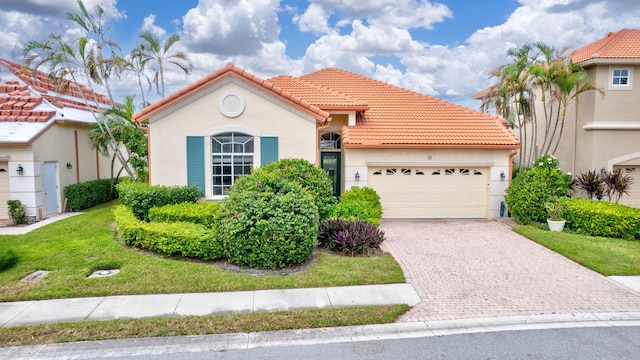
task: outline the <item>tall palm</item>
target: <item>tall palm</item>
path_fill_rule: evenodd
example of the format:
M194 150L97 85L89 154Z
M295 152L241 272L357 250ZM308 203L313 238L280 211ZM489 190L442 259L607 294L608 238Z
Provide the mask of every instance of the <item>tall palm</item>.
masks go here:
M113 51L117 48L116 44L106 39L104 35L104 28L102 16L104 12L100 6L96 6L94 13L89 13L81 0L77 0L82 14L68 13L67 18L77 24L86 31L88 36L82 36L71 43L58 34L51 34L42 42L30 41L23 50L25 64L29 67L37 68L48 63L50 79L58 85L59 91L63 93L73 84L80 84L79 79L85 79L92 98L88 100L84 91L79 91L80 96L87 105L97 105L97 97L93 87L93 83L106 86L112 105L115 105L108 83L109 74L120 61ZM108 147L112 151L128 174L135 179L135 175L114 140L108 142ZM102 128L104 132L113 138L109 123L104 121L92 111L97 126ZM110 48L112 55L108 60L103 55L104 48Z
M192 65L186 54L181 51L171 52L171 47L180 40L179 34L172 34L162 45L158 37L149 32L144 32L139 35L146 43L141 45L143 52L143 59L145 64L155 63L156 67L153 81L158 91L164 99L165 95L164 66L167 63L175 66L187 75L191 72Z

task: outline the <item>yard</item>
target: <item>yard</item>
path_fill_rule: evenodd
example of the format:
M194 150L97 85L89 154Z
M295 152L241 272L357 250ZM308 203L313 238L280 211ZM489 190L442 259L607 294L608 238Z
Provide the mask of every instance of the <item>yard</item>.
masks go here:
M114 234L113 202L95 207L80 215L58 221L24 235L14 236L0 236L0 247L14 250L20 260L14 267L0 273L0 302L111 295L232 291L266 289L340 286L404 282L402 270L392 256L354 257L337 256L326 252L318 252L310 266L288 275L277 274L254 276L240 272L223 270L210 263L161 257L126 247L119 243ZM158 319L142 319L58 324L13 328L0 328L0 346L131 337L198 334L304 328L392 322L409 308L405 305L362 307L280 312L276 313ZM37 269L50 271L49 275L39 281L26 283L19 280ZM87 276L97 269L121 269L117 276L87 279Z

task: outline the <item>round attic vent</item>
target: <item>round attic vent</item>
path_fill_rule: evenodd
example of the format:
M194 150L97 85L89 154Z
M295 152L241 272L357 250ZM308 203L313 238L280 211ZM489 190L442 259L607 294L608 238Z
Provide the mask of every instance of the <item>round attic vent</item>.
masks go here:
M219 98L219 109L224 116L232 118L239 116L244 110L245 106L245 102L243 97L238 93L234 91L229 91L222 94Z

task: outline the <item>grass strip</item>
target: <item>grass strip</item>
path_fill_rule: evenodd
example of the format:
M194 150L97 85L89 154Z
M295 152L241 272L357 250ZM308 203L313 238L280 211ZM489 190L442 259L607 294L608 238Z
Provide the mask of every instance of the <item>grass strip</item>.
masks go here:
M59 323L7 328L0 328L0 347L69 342L134 338L197 335L285 330L391 323L411 308L407 305L388 305L386 306L363 306L332 309L328 308L293 311L226 315L133 319L123 319L103 321L94 321Z
M514 231L572 260L605 276L635 276L640 275L640 241L612 238L588 236L570 232L552 232L532 226L518 226Z

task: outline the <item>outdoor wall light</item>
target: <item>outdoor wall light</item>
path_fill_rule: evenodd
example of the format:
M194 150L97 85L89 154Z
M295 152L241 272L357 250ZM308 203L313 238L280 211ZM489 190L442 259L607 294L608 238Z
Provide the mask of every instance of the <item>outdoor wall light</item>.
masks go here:
M67 162L66 165L67 169L72 169L73 166L72 166L71 162Z
M600 173L603 178L605 176L607 171L606 170L605 168L601 168L601 169Z
M17 173L20 175L22 175L24 170L22 166L21 165L20 163L17 168Z
M358 171L356 171L355 176L355 180L358 181L360 180L360 176Z
M503 180L507 179L506 178L505 172L503 170L500 175L500 179Z

